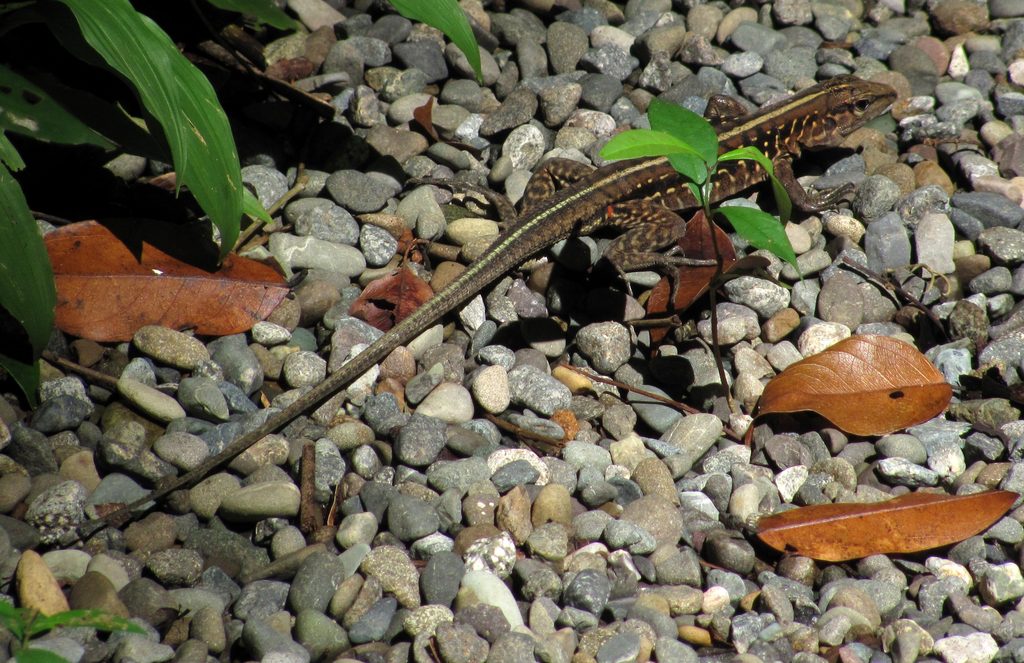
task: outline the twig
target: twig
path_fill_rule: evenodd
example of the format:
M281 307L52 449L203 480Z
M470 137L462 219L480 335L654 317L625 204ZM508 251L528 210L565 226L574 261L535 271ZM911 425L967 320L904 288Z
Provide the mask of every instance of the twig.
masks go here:
M303 190L308 182L308 177L305 171L304 165L300 164L295 184L271 205L267 212L269 216L273 216L286 204ZM265 224L261 219L254 218L252 223L243 231L236 242L234 249L235 253L240 253L246 244Z
M548 447L547 449L539 448L543 453L547 453L553 455L559 455L564 445L564 440L552 438L535 433L499 418L491 414L487 414L486 418L500 428L517 436L518 437L535 443L541 447Z
M712 244L716 259L715 271L708 289L711 317L712 339L712 348L720 380L730 412L738 413L738 409L732 398L727 375L725 371L719 340L717 305L717 282L721 279L724 269L724 257L718 243L716 228L711 215L705 212L705 218L709 228Z
M591 373L561 361L559 366L578 373L594 381L613 386L640 395L687 414L703 414L701 410L659 394L598 375ZM727 425L722 428L724 433L733 440L740 441L741 437Z
M937 328L944 338L949 339L947 331L941 322L932 311L898 283L885 278L868 268L858 264L845 256L842 261L843 265L857 272L890 294L898 304L900 300L921 311L933 324Z
M316 463L315 448L314 444L306 444L302 449L300 472L300 503L299 522L300 530L307 535L316 531L323 526L323 514L315 498L315 469Z
M112 388L116 388L118 380L114 377L96 370L83 366L72 361L58 356L50 351L44 351L42 355L47 361L66 370L73 372L86 378L91 382Z

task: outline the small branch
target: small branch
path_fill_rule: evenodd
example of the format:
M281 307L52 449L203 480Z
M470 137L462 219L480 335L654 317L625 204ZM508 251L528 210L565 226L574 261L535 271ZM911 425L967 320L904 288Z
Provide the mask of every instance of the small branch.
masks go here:
M549 437L534 433L497 417L491 414L487 414L486 418L500 428L515 435L524 440L528 440L536 444L541 452L556 456L560 454L564 444L563 440ZM528 447L534 445L527 442Z
M594 381L613 386L640 395L687 414L702 414L702 411L686 404L674 400L665 396L608 378L590 373L577 367L561 362L559 366L580 374ZM740 441L741 437L728 426L724 426L723 431L727 436L736 441Z
M300 164L295 184L278 199L271 206L267 211L268 215L272 217L275 214L286 204L304 189L308 181L304 166ZM265 224L262 220L254 218L252 223L243 231L236 242L234 249L234 253L240 253L248 242L257 232L263 228Z
M932 311L898 283L890 279L886 279L868 268L858 264L845 256L842 261L843 265L859 273L870 281L890 294L898 305L901 301L921 311L933 324L937 328L944 338L949 339L948 333L942 323Z
M300 530L305 534L310 534L323 527L323 514L315 498L315 471L316 467L315 446L311 444L303 445L300 466L300 503L299 522Z
M101 385L105 387L116 388L118 380L114 377L96 370L83 366L72 361L58 356L50 351L44 351L41 356L47 361L54 365L84 377L93 383Z
M713 214L709 206L705 204L705 218L709 228L713 248L716 258L716 268L708 289L710 304L712 336L712 349L720 379L730 412L738 413L738 409L732 398L727 375L724 366L719 339L717 305L717 284L722 277L724 269L724 257L718 243L716 228L713 222Z

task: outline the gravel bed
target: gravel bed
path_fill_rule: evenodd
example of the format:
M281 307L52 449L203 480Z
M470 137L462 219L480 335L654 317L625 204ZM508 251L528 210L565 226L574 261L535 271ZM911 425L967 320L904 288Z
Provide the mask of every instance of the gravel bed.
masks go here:
M71 661L292 661L587 663L730 661L975 662L1024 660L1023 509L1015 509L981 535L932 553L831 564L770 552L751 536L758 518L788 505L875 501L921 489L961 495L995 487L1024 494L1024 429L1019 398L1024 349L1024 0L883 0L877 4L796 0L738 6L650 0L566 2L462 3L479 26L485 82L475 83L463 55L435 31L397 16L299 0L287 2L311 31L269 44L268 60L306 57L317 69L299 84L328 98L338 113L309 140L305 188L280 213L286 228L251 255L276 257L288 273L307 271L292 297L248 334L209 340L152 326L112 348L74 339L55 339L53 350L116 378L116 388L45 368L39 408L25 413L0 398L0 574L22 603L96 608L136 619L148 633L101 635L87 629L59 629L39 643ZM405 187L409 177L457 177L519 198L532 171L548 155L599 163L598 151L617 126L645 126L644 109L655 95L701 112L709 94L724 92L760 105L826 77L850 73L888 83L900 94L891 114L850 137L855 153L812 155L797 171L820 189L856 182L858 192L838 210L797 218L787 229L805 279L773 257L769 270L785 287L747 276L726 285L718 312L729 387L742 412L729 412L712 358L707 299L686 314L691 322L659 342L623 322L644 314L620 282L589 270L609 239L588 237L560 243L531 275L511 274L336 398L133 523L67 549L57 543L75 524L143 496L160 477L185 472L312 386L380 333L346 313L364 285L399 263L401 232L457 246L464 260L480 254L498 231L485 212L434 186ZM756 423L752 448L738 442L765 382L785 367L849 335L886 334L917 344L955 387L954 405L940 418L880 439L858 439L808 419ZM268 207L296 181L297 149L265 130L242 132L243 179ZM563 355L571 363L702 409L691 416L554 366ZM317 461L309 492L337 529L310 529L300 489L303 451ZM851 264L895 277L943 325L947 338L929 319ZM558 455L546 455L494 423L489 414L536 435L569 440ZM252 120L285 127L296 106L275 100L250 109ZM441 144L410 128L414 110L430 100ZM960 379L988 372L1017 391L970 393ZM459 267L443 262L417 271L439 286ZM632 292L641 299L658 275L630 274Z

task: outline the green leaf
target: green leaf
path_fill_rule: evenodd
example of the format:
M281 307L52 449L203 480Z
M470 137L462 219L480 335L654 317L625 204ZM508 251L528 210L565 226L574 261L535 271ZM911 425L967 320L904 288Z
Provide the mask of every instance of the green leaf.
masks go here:
M679 138L665 132L645 129L635 129L622 132L611 138L600 151L600 157L610 160L664 156L680 153L692 154L695 158L701 158L693 147Z
M4 133L0 130L0 163L9 169L16 172L24 168L25 164L17 150Z
M706 183L708 176L708 170L706 162L700 157L690 153L678 153L667 155L669 162L678 172L686 177L694 183L702 187ZM697 195L697 201L702 200L702 195Z
M478 44L467 19L455 0L389 0L399 13L409 19L419 21L440 30L463 52L476 74L478 81L482 81L482 74Z
M95 131L69 112L41 88L0 63L0 130L6 130L44 141L67 144L92 144L108 149L114 146Z
M206 0L211 4L221 9L251 16L258 22L270 25L281 30L291 30L300 28L300 24L291 18L270 0Z
M240 167L228 121L208 80L180 54L168 36L150 19L136 12L126 0L57 0L73 11L77 31L56 12L46 12L48 23L64 44L73 49L81 37L112 68L126 78L135 88L145 109L159 123L173 159L179 183L186 185L221 233L221 258L232 248L239 233L242 199Z
M713 169L718 157L718 135L705 118L685 108L655 98L651 100L647 113L652 129L670 134L691 146L694 151Z
M265 223L272 223L272 218L257 198L246 189L243 196L243 212L247 215L257 219Z
M39 615L30 628L29 637L44 633L59 627L67 627L72 628L85 627L107 632L124 631L142 634L146 632L139 625L127 619L99 610L71 610L62 612L49 616Z
M15 660L19 663L69 663L66 659L48 650L32 647L29 647L18 650L14 655Z
M15 640L22 641L25 636L24 632L25 620L24 610L16 608L5 601L0 600L0 623L11 632Z
M738 234L757 248L767 250L797 268L796 256L782 225L775 217L759 209L742 206L721 206L714 211L725 217L732 225Z
M774 173L773 162L759 149L752 146L745 146L726 153L719 156L719 161L741 160L746 159L754 160L767 172L779 212L779 217L783 224L787 223L791 217L792 209L792 203L786 190Z
M37 360L48 341L53 326L56 297L52 269L39 231L17 182L5 167L0 166L0 339L0 365L10 373L31 403L35 405L39 379Z

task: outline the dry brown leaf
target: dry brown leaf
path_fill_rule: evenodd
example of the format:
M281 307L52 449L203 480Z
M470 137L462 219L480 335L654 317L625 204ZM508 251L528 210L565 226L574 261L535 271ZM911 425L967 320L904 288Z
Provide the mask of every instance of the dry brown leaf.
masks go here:
M361 319L379 329L386 331L406 317L433 296L433 292L429 285L404 266L392 275L374 281L367 285L351 306L349 311L350 315Z
M832 504L804 507L760 519L757 536L769 546L781 552L790 552L820 560L834 562L861 558L875 554L908 553L931 549L962 541L986 529L1004 515L1018 497L1018 493L1007 491L991 491L972 495L954 496L930 493L911 493L884 502L868 504Z
M46 235L45 243L54 271L57 293L56 325L66 333L97 341L128 341L139 327L156 324L175 329L192 329L199 334L217 336L243 332L269 315L289 291L285 280L273 267L231 254L218 268L215 247L187 228L150 220L75 223Z
M952 397L952 390L938 370L913 346L894 338L876 335L859 335L844 340L819 353L791 365L767 384L758 405L758 415L804 411L816 412L843 430L856 435L882 435L927 421L943 412Z
M698 266L696 267L681 267L678 271L678 287L675 299L671 307L673 312L685 310L705 292L716 272L716 266ZM685 234L677 242L681 255L693 259L716 259L715 250L708 224L703 213L699 211L687 223ZM671 284L669 278L664 278L653 288L647 303L646 311L648 316L655 317L668 313ZM723 258L723 271L728 270L736 261L735 251L729 236L715 224L714 230L718 248ZM667 329L659 328L651 330L652 343L658 343L667 333Z

